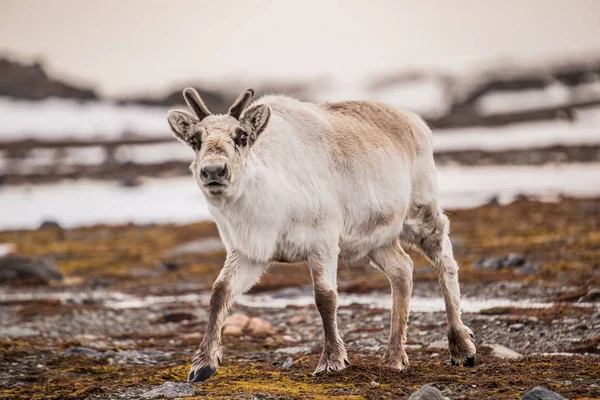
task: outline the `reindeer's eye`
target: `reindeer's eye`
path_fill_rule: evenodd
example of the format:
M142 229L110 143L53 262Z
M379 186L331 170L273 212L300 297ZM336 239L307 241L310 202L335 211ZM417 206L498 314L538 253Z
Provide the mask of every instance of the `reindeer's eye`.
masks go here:
M199 151L201 147L201 142L200 135L198 134L193 134L188 140L189 145L196 151Z
M248 138L248 135L243 129L239 128L237 129L236 130L236 136L234 140L236 144L236 145L241 147L246 146Z

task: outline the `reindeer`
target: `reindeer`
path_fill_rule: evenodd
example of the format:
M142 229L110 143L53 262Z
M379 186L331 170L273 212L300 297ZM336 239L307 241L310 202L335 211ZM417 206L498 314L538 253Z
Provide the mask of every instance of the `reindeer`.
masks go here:
M306 103L284 96L265 96L253 103L253 89L243 91L225 115L212 115L194 88L185 88L183 95L193 114L182 110L169 110L168 121L175 137L196 151L190 170L205 197L227 251L226 261L212 288L207 329L193 360L188 382L203 381L213 375L221 361L221 331L224 319L236 296L249 290L273 262L307 262L313 282L315 301L324 328L324 348L314 374L344 369L349 364L346 349L337 327L337 260L356 260L366 258L390 280L392 297L391 326L389 342L381 360L382 365L401 371L410 364L404 348L413 280L413 263L402 246L414 247L433 264L445 302L449 350L453 365L474 366L476 353L472 331L461 321L458 270L448 233L450 223L440 207L430 128L415 114L375 102L353 101L319 104Z

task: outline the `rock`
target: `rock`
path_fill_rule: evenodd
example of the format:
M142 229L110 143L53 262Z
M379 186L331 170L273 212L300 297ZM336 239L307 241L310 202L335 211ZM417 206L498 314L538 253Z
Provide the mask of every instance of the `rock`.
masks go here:
M523 266L525 263L525 258L522 254L518 253L512 253L508 254L504 259L502 265L504 268L519 267Z
M236 325L226 325L228 326L224 326L222 331L222 335L235 336L239 336L243 335L243 333L244 327Z
M212 252L217 252L224 251L225 248L220 238L206 238L208 239L203 239L189 242L181 244L175 247L168 252L171 257L186 255L200 254Z
M173 323L177 323L185 321L192 321L196 319L196 315L192 313L184 311L176 311L174 312L166 313L160 317L154 322L159 323L167 323L171 322Z
M87 348L81 347L77 347L75 348L70 348L65 351L61 353L61 356L85 356L95 358L101 358L102 354L99 352L95 350Z
M586 302L600 302L600 289L596 288L589 290L587 294L581 297L578 301L579 303Z
M301 353L305 354L309 354L310 353L312 349L310 347L304 346L300 346L298 347L289 347L277 349L275 352L277 353L284 354L289 354L293 355Z
M291 367L292 366L294 361L292 357L287 357L283 362L280 367L286 369Z
M195 394L195 390L194 386L190 383L174 382L166 382L158 387L142 394L141 397L145 399L168 398L173 398L190 397Z
M523 266L516 269L515 272L518 275L534 275L538 273L538 268L535 264L529 263L528 263L524 265Z
M3 257L7 255L12 254L15 252L15 245L11 243L0 243L0 257Z
M442 349L449 349L449 345L447 339L441 339L443 340L438 340L430 343L427 347L429 348Z
M502 345L496 344L488 344L490 345L486 345L491 348L492 352L492 355L499 358L508 359L519 359L523 357L521 354L509 348Z
M139 186L141 183L139 178L135 172L131 171L127 171L121 175L119 182L120 186L128 188L133 188Z
M306 314L298 314L288 319L288 323L291 325L296 325L307 321L307 317Z
M224 327L233 326L238 327L241 329L239 330L244 330L248 324L251 318L244 314L240 313L236 313L226 317L223 324Z
M443 396L441 392L436 388L428 384L421 387L418 391L414 392L410 395L409 400L449 400Z
M0 327L0 338L5 337L20 337L35 336L39 335L39 332L33 330L28 328L23 328L11 326L12 327Z
M520 267L525 264L525 258L522 254L518 253L509 253L508 255L499 257L479 257L473 264L473 268L483 269L487 269L496 270L504 268L511 268Z
M250 319L246 328L249 334L256 337L264 337L272 335L276 333L275 328L268 322L256 317Z
M525 327L526 326L522 323L514 323L516 324L512 324L508 327L509 331L522 331Z
M165 352L154 350L122 350L117 352L110 350L102 354L102 357L108 359L110 365L116 365L130 364L143 365L155 365L159 363L169 361L172 356L173 352Z
M525 393L521 400L568 400L560 395L544 387L539 386Z
M38 229L40 230L47 229L51 229L62 230L62 228L58 222L51 220L44 220L41 224Z
M371 381L370 384L373 387L379 387L380 385L380 383L375 381Z
M13 255L8 255L0 258L0 283L17 282L28 283L47 284L53 281L62 280L63 276L61 272L55 267L54 263L48 260L39 258L29 258Z

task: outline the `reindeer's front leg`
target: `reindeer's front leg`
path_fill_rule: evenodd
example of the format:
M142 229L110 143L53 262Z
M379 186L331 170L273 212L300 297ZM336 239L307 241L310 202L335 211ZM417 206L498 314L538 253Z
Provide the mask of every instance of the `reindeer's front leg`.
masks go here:
M206 332L200 345L192 360L192 366L188 378L188 382L197 382L205 380L214 374L221 361L221 331L224 319L236 296L250 289L259 279L266 268L265 264L257 263L248 259L235 251L230 251L227 256L225 264L213 286L209 307L209 318Z
M324 337L325 341L322 355L318 365L313 374L344 369L349 363L347 359L347 353L343 341L339 335L337 325L337 253L325 255L323 254L309 258L309 265L313 281L315 301L318 310L321 316L324 330Z

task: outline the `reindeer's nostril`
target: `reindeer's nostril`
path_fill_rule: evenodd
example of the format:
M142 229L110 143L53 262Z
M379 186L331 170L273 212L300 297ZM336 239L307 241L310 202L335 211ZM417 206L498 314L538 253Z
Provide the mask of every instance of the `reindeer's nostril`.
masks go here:
M220 181L227 176L228 171L227 166L224 162L213 162L202 166L201 171L201 176L203 180L208 181Z

